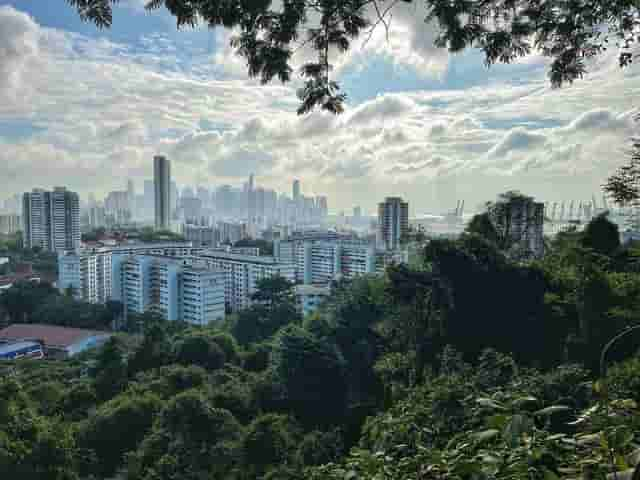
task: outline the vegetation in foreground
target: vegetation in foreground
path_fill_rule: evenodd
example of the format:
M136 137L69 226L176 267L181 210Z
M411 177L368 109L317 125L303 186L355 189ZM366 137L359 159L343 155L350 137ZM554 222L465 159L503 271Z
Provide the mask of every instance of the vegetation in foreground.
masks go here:
M146 479L352 479L578 479L630 478L637 462L640 437L638 337L631 332L608 351L606 376L600 376L600 350L613 336L638 323L640 283L636 249L615 244L607 219L596 219L584 233L568 232L555 238L541 262L514 263L492 242L472 230L457 241L433 241L425 248L423 265L391 268L385 278L363 278L338 284L331 299L315 314L302 319L295 308L290 285L280 279L263 281L256 296L259 302L234 317L223 327L194 328L178 323L165 323L145 314L143 336L114 337L102 350L71 361L21 362L2 364L0 387L0 469L13 478L42 479L111 478Z

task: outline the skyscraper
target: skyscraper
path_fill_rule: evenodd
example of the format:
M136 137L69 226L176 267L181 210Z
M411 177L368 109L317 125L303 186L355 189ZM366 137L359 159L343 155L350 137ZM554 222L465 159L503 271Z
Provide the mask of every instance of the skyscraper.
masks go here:
M292 197L297 206L299 201L301 192L300 185L300 180L297 179L293 181Z
M24 193L23 198L24 226L24 240L26 248L40 247L45 250L54 251L75 250L80 247L80 214L79 197L77 193L68 191L63 187L56 187L51 192L40 189L35 189L30 193Z
M133 180L129 179L127 183L128 209L133 216L135 209L136 205L135 204L135 188Z
M165 230L170 228L171 208L171 197L170 193L171 183L170 162L165 156L154 156L154 181L155 203L155 225L156 229L161 229Z
M408 234L408 203L403 201L401 197L387 197L384 202L379 203L378 210L378 242L381 247L391 250L398 248L402 239Z
M255 175L251 174L248 181L246 195L247 193L247 214L249 222L250 223L254 222L257 214L256 209L256 195L254 181L254 176Z

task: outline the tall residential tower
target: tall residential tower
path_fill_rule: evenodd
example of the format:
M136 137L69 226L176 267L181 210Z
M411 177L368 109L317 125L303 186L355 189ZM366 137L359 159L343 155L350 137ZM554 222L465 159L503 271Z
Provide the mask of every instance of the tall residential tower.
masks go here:
M401 240L405 237L408 232L408 203L403 201L401 197L387 197L384 202L379 203L378 210L378 242L380 246L388 250L393 250L400 247Z
M80 216L79 197L77 193L68 191L63 187L55 187L53 191L46 191L38 189L23 194L24 242L26 248L40 247L48 251L56 251L75 250L80 247Z
M170 228L171 208L171 181L170 162L165 156L154 156L154 176L155 210L155 225L156 229L166 230Z

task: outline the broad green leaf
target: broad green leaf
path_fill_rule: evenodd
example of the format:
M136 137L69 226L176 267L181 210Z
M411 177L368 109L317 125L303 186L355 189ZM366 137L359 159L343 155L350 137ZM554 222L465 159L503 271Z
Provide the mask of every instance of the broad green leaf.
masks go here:
M497 414L488 418L486 422L486 426L491 429L502 429L509 421L509 416L502 414Z
M475 433L472 435L473 437L478 443L482 443L488 441L493 438L499 435L500 431L496 429L489 429L479 432Z
M504 411L506 408L493 400L489 398L483 397L476 399L476 403L486 408L491 408L491 409Z
M561 405L555 405L557 406L552 406L536 411L535 414L537 416L548 416L553 415L557 413L571 411L571 408L567 406Z

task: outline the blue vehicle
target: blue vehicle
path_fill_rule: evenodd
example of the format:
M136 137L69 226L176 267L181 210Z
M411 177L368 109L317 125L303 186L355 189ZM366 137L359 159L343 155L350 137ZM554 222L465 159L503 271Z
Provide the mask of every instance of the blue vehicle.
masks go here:
M40 359L44 357L44 352L42 346L39 342L29 341L20 341L22 342L17 342L5 344L0 344L0 360L13 360L21 358L29 358Z

